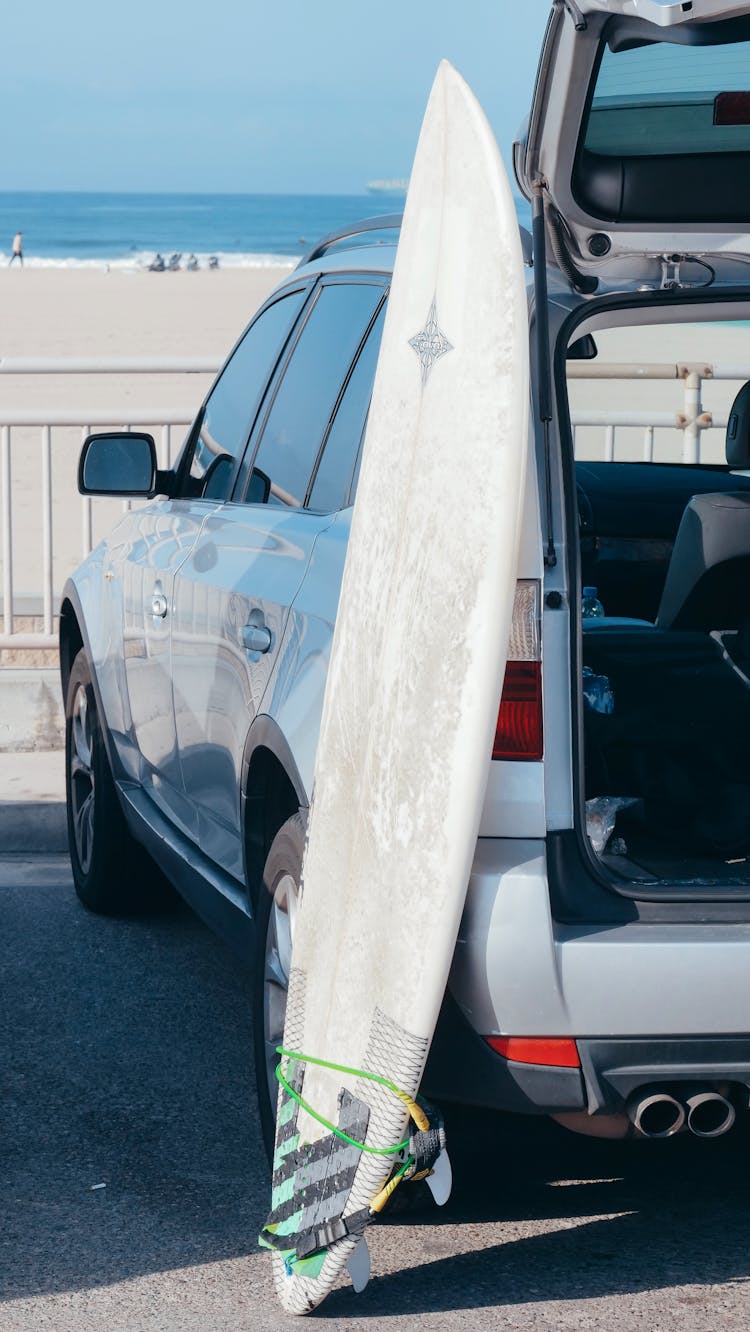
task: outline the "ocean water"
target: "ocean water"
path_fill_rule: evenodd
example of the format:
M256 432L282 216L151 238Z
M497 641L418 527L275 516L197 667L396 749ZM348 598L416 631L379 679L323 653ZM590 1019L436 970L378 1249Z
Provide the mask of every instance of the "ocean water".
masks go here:
M283 263L294 264L317 239L360 218L402 210L404 198L372 195L353 196L186 194L0 192L0 267L9 262L14 232L22 230L24 263L30 267L106 267L136 268L148 266L157 251L166 259L175 252L198 257L200 267L205 267L210 255L218 256L220 267L261 267Z
M23 231L24 264L30 267L146 268L158 251L167 260L172 253L195 254L202 269L215 254L221 267L261 267L295 263L315 241L341 227L368 216L400 212L403 207L403 196L185 194L0 192L0 268L8 263L15 231ZM519 212L529 208L519 202Z

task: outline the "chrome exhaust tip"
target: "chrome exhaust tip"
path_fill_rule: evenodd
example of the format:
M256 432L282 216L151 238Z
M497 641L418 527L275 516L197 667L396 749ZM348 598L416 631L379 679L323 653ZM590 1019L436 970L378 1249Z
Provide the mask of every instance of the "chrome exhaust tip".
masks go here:
M635 1094L627 1104L627 1114L637 1133L649 1139L663 1139L676 1135L686 1126L686 1109L672 1094L657 1089L645 1094Z
M731 1102L723 1095L709 1089L695 1091L686 1098L687 1126L696 1137L707 1139L720 1137L733 1126L735 1119L735 1109Z

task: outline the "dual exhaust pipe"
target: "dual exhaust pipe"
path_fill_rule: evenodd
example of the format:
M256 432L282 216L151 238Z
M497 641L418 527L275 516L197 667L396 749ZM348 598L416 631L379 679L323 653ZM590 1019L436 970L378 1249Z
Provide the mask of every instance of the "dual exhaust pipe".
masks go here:
M735 1108L727 1097L708 1087L686 1086L680 1099L670 1091L654 1088L644 1093L639 1092L632 1096L626 1107L627 1117L639 1135L651 1139L664 1139L674 1136L686 1128L697 1137L707 1139L720 1137L731 1128L735 1120Z

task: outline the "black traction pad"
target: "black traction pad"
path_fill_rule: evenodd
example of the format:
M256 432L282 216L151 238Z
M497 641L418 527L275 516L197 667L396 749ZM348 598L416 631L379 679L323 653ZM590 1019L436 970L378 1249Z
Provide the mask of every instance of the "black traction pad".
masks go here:
M263 1228L263 1239L274 1247L297 1251L300 1257L344 1236L337 1233L335 1223L341 1221L361 1157L361 1149L330 1132L312 1144L300 1144L297 1125L300 1108L288 1093L282 1092L279 1108L280 1127L277 1136L272 1183L272 1209ZM367 1105L342 1087L339 1097L338 1127L357 1143L364 1143L371 1114ZM290 1079L290 1085L300 1095L303 1078L299 1064ZM366 1222L358 1213L356 1227L360 1231ZM295 1105L295 1112L290 1114L289 1101Z

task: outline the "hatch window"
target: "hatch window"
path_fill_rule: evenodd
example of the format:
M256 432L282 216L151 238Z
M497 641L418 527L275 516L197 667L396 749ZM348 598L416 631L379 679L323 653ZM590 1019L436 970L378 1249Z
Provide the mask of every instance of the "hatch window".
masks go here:
M573 195L588 214L605 222L671 225L747 223L750 206L750 29L745 20L697 27L670 42L646 40L612 29L610 45L604 42L589 97L573 173Z
M586 128L584 146L590 152L612 156L720 153L750 151L750 41L711 47L655 43L617 52L605 47L597 77Z

